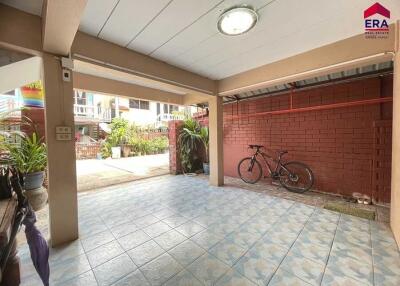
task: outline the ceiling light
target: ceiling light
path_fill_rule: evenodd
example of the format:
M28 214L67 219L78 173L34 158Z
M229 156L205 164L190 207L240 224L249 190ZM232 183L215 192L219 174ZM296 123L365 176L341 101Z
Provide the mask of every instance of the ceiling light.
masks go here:
M245 33L254 27L257 22L258 18L256 11L249 7L245 6L241 6L237 7L233 7L223 12L220 16L218 20L218 30L222 33L226 35L239 35Z

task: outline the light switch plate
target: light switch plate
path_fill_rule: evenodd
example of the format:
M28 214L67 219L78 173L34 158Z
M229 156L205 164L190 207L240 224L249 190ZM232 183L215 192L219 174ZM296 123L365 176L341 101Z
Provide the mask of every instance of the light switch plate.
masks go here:
M66 126L57 126L56 129L56 133L70 134L72 133L71 128L72 127Z
M57 133L56 136L56 140L59 141L70 141L72 139L72 135L70 134Z

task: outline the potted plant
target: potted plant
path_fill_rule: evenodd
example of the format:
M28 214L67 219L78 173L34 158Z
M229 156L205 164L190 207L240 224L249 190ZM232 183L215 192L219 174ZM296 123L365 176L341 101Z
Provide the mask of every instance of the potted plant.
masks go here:
M210 170L209 167L209 131L208 127L202 127L200 130L200 137L204 147L205 154L203 164L203 169L205 174L208 175L209 175Z
M39 139L35 131L31 136L27 136L23 137L19 146L17 145L8 144L8 149L11 159L15 165L18 171L23 175L24 181L24 189L28 190L40 188L43 184L45 175L45 171L47 164L47 150L45 144L40 137Z

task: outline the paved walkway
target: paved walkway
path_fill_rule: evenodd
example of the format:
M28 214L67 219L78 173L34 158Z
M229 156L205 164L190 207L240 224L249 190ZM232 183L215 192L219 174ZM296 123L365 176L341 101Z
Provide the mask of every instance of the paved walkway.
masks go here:
M80 239L63 247L51 250L50 260L52 285L242 285L400 285L400 255L388 224L365 220L325 210L321 208L228 185L220 188L210 187L206 180L181 176L164 176L108 188L102 191L79 194L79 213ZM41 285L31 263L27 246L20 246L23 285Z
M77 160L76 162L78 189L78 191L86 191L112 185L128 182L134 180L157 176L167 174L169 173L169 157L168 152L164 154L150 155L117 159L111 159L99 160L95 159L87 160Z

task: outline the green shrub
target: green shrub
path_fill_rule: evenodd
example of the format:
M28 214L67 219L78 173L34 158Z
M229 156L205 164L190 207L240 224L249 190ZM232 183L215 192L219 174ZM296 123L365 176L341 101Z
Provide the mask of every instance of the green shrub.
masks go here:
M113 118L111 124L111 132L107 137L106 141L111 144L111 147L116 147L122 144L126 144L128 142L130 133L130 128L128 120L121 118Z
M169 146L169 141L167 137L165 136L162 136L154 138L151 140L151 144L153 145L154 152L161 153L165 152L165 150L167 150Z
M110 157L111 157L112 153L111 148L112 147L110 143L106 141L102 143L101 146L100 152L103 159Z
M101 147L101 153L103 158L111 157L111 147L122 146L120 145L126 144L130 146L132 151L135 155L140 155L160 153L165 152L168 148L169 144L169 140L166 136L162 136L151 139L144 139L141 135L142 129L133 124L129 124L127 120L119 118L113 118L111 125L111 133L107 137L105 141ZM147 132L154 131L147 128L146 130Z

